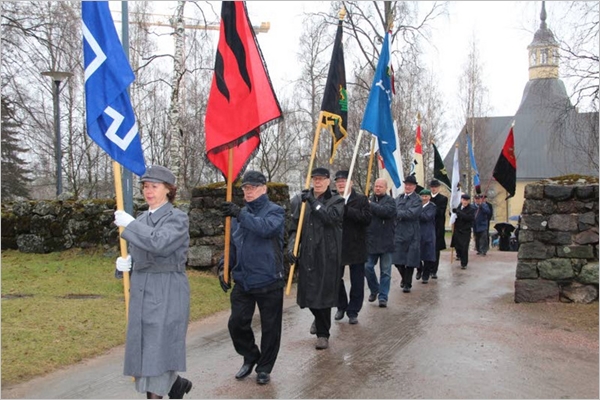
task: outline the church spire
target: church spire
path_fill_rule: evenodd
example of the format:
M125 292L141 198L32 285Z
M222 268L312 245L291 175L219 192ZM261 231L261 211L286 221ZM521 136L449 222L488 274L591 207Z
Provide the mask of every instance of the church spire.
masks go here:
M529 80L538 79L559 78L559 45L552 32L547 26L546 20L547 16L545 5L545 1L542 1L542 7L540 15L540 28L535 32L533 42L528 46L529 58Z

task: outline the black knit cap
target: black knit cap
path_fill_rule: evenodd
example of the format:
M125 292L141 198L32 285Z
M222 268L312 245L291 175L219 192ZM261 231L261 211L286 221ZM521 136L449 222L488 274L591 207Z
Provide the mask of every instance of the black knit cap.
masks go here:
M319 176L323 177L330 178L330 173L328 169L321 167L316 167L318 168L314 168L311 173L311 177Z
M250 170L252 171L247 171L244 175L242 181L241 186L248 185L256 186L265 185L267 181L266 182L266 177L261 173L257 171L254 171Z

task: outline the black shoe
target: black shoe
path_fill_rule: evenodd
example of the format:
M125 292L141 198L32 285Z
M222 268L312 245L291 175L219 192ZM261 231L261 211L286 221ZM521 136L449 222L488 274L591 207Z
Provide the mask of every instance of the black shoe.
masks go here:
M252 370L256 363L252 362L253 363L244 363L238 372L235 376L236 379L242 379L248 376L252 371Z
M463 265L462 264L461 269L467 269L467 265Z
M335 315L334 318L336 320L340 320L344 317L344 313L346 313L342 310L338 310Z
M428 280L427 279L423 279L422 282L422 284L427 284L428 282Z
M401 281L400 286L402 288L404 288L405 285L404 282Z
M416 276L416 280L422 279L421 278L422 274L421 270L417 270Z
M438 279L437 274L432 274L431 277L433 279Z
M351 316L353 317L349 317L349 324L357 324L358 322L357 316Z
M183 399L184 394L189 393L192 388L192 382L184 378L177 376L177 378L168 394L170 399Z
M387 306L387 301L385 300L380 300L379 303L379 307L382 308L386 308Z
M405 293L409 293L411 290L411 288L407 286L406 285L403 289L404 294Z
M371 293L368 298L369 303L370 302L374 302L377 298L377 295L379 294L376 293Z
M264 385L265 384L269 383L270 379L270 374L266 372L258 372L256 380L258 384Z
M317 334L316 322L314 320L313 323L311 325L310 330L310 334L315 335Z

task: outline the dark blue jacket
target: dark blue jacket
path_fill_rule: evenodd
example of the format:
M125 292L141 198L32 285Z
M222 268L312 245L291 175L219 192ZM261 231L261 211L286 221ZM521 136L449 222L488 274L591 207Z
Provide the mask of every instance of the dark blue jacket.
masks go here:
M283 253L285 212L283 208L269 200L266 193L253 201L245 204L237 218L232 218L230 261L232 277L236 285L241 285L244 291L263 288L274 285L279 282L284 286L284 266Z
M489 220L491 213L488 204L484 203L479 204L481 205L475 205L476 209L475 214L475 219L473 227L473 231L478 233L480 232L484 232L489 230Z
M435 224L437 207L434 203L430 201L422 208L422 212L420 216L420 231L421 239L420 256L422 261L436 261L436 228Z
M368 254L381 254L393 252L394 248L394 237L395 229L396 207L395 200L390 196L386 194L382 196L371 196L370 201L370 205L372 218L367 233L367 250Z

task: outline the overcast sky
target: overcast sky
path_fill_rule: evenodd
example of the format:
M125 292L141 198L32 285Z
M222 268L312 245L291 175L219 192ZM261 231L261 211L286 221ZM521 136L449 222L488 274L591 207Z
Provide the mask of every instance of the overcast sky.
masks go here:
M444 133L446 146L441 145L440 150L445 152L463 124L460 110L455 108L458 101L458 84L468 52L468 45L471 37L475 36L481 53L481 61L484 74L484 85L489 89L490 116L514 115L519 105L524 87L528 80L528 55L527 48L540 24L541 1L456 1L448 3L448 15L439 17L433 25L431 41L426 47L428 68L435 70L447 106L448 130ZM258 34L258 38L276 93L289 86L291 81L297 78L297 44L302 28L300 23L304 11L328 10L329 2L287 1L248 1L247 6L252 24L258 26L262 22L270 22L270 32ZM555 28L565 16L560 14L567 2L546 2L548 27L556 33ZM172 13L176 5L175 1L159 2L167 14ZM419 2L424 10L430 8L432 2ZM111 1L111 9L120 9L119 2ZM215 12L220 13L220 2L214 2ZM218 32L214 32L215 44L218 39Z

